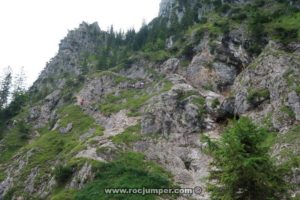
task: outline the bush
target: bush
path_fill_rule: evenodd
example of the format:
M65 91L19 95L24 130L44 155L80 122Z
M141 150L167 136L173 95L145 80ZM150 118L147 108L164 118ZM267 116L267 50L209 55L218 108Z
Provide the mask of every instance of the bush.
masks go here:
M212 101L212 106L211 104L212 108L217 108L220 104L220 102L217 98Z
M64 184L70 179L73 174L73 170L72 167L69 166L59 165L55 168L54 173L54 174L56 181L60 184Z
M283 106L280 110L282 111L280 112L283 112L287 114L290 118L294 119L295 118L295 114L291 108L287 106Z
M270 99L270 93L268 89L258 89L256 90L250 90L248 94L247 99L248 103L252 104L252 105L256 106L260 104L264 101Z
M189 60L191 60L193 57L195 52L194 52L193 48L193 44L189 44L185 45L181 52L181 55L185 58Z
M28 94L21 92L13 95L13 98L11 102L8 107L3 110L3 116L5 119L9 119L15 116L21 111L23 107L28 101Z
M290 43L288 42L295 41L298 37L298 29L296 28L291 29L287 29L282 27L278 27L274 29L274 37L280 41L281 42L285 44Z
M285 165L276 165L269 155L270 145L267 143L268 135L271 134L264 129L256 126L247 118L242 118L238 121L233 121L227 128L221 136L220 140L214 142L207 138L209 152L215 160L211 163L213 166L209 178L208 190L211 194L211 199L252 200L281 199L285 199L289 197L288 191L291 185L285 179L290 172L290 168Z
M298 95L300 95L300 86L297 86L295 90Z
M23 121L20 121L17 125L17 129L20 135L20 138L23 139L27 139L29 138L30 130L29 126L22 120Z

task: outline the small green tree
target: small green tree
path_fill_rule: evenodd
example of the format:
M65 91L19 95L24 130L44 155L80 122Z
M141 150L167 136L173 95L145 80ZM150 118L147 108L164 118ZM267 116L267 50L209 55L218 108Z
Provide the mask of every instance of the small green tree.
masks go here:
M6 104L8 103L8 99L10 92L11 85L12 81L12 75L11 68L9 67L7 67L6 72L5 72L3 80L1 80L0 91L0 109L3 109Z
M276 165L269 155L270 146L266 145L266 140L269 133L264 129L256 126L247 118L241 118L240 120L232 122L222 135L219 141L211 141L208 137L209 151L214 159L212 163L212 168L210 172L208 190L211 194L211 199L216 200L271 200L288 199L288 191L290 186L285 179L289 171L287 167Z

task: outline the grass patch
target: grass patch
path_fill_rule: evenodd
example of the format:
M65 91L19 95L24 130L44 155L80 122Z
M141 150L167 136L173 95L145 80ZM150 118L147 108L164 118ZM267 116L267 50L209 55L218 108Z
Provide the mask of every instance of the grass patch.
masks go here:
M193 95L198 95L198 92L194 90L189 90L191 91L178 91L177 95L178 93L177 99L180 101L182 101L189 97Z
M61 127L65 127L70 123L74 124L73 125L73 128L70 134L82 134L87 131L91 128L96 128L97 132L99 132L101 131L101 127L95 124L95 123L94 119L90 117L83 113L83 112L79 106L69 105L70 106L63 107L63 108L59 110L60 115L64 117L61 118L60 125Z
M104 102L100 104L99 108L101 112L107 115L117 112L123 109L127 109L131 111L131 115L135 115L140 107L145 104L146 101L150 99L152 95L145 92L145 91L138 89L127 89L129 90L124 90L122 91L118 94L110 94L106 96Z
M148 51L143 53L142 55L147 59L154 62L158 62L160 63L165 61L169 58L171 57L170 53L164 50L159 50L157 51Z
M106 115L110 115L119 111L125 109L129 110L128 116L136 116L140 115L139 110L147 101L155 95L157 95L160 93L169 91L172 87L173 85L171 81L165 80L161 79L159 79L163 85L159 92L150 93L148 92L144 89L136 89L132 88L120 91L118 94L112 93L107 95L99 106L99 110ZM154 83L153 86L154 88Z
M203 97L195 97L194 99L193 97L192 103L198 106L198 107L202 107L205 106L206 102L205 98Z
M51 200L74 200L75 198L76 191L74 190L62 190L62 191L52 197Z
M25 156L27 152L31 152L31 156L28 157L28 162L24 169L21 172L19 185L22 187L22 185L30 173L35 167L39 167L39 173L35 180L35 184L40 184L45 182L45 175L50 174L56 175L60 172L63 172L61 177L66 177L64 173L67 170L52 170L51 166L55 166L56 162L64 163L67 161L72 159L78 152L84 148L84 143L79 140L80 136L86 132L91 128L96 128L96 134L102 134L103 129L95 124L95 120L85 114L84 114L78 106L70 105L60 109L58 112L62 116L61 121L59 125L64 127L69 123L73 122L73 129L69 133L65 134L61 134L57 131L49 131L47 127L38 130L41 136L35 140L31 143L25 146L21 153ZM58 180L63 180L58 177Z
M113 137L112 136L112 141L116 144L126 144L128 145L134 142L138 141L143 137L140 135L141 129L141 125L139 124L134 126L129 127L122 133Z
M165 81L164 84L162 91L162 92L166 92L172 89L173 85L174 84L170 81Z
M268 89L262 88L264 89L251 89L248 94L247 99L248 103L252 104L252 105L256 106L260 104L264 101L268 99L270 99L270 93Z
M0 171L0 182L6 179L6 173L4 171Z
M278 40L285 41L289 42L291 40L300 39L300 13L298 12L297 12L290 15L285 15L280 17L269 24L269 28L272 33L273 31L273 37Z
M11 129L7 130L4 134L3 143L4 148L3 149L1 152L0 161L0 163L4 163L11 160L11 159L15 154L15 153L28 143L27 142L27 141L22 138L22 133L21 135L19 131L17 126L16 128Z
M276 139L276 143L283 144L288 144L288 147L282 149L282 150L280 153L280 154L283 158L287 157L289 158L296 157L300 158L299 156L300 154L300 139L299 135L300 131L300 125L296 126L286 133L284 134L279 135Z
M149 188L168 188L173 187L170 181L170 175L164 171L161 167L154 163L149 161L146 161L144 155L137 153L130 152L126 153L122 153L116 161L109 163L101 163L97 169L98 173L97 173L94 181L86 185L84 188L77 192L74 199L79 200L104 200L108 199L137 200L153 200L158 198L154 195L148 195L144 196L140 195L116 194L105 194L105 188Z
M298 95L300 95L300 86L297 86L295 90Z
M192 100L192 103L196 105L198 108L198 119L201 121L203 121L204 117L207 113L206 106L206 99L204 97L200 96L196 97L195 96Z
M128 81L133 83L134 81L134 80L120 75L120 74L110 71L98 71L95 73L91 74L92 79L93 78L97 78L103 76L108 76L113 78L116 84L118 84L122 82Z
M282 112L286 113L289 117L294 119L295 118L295 114L291 108L287 106L283 106L280 110Z

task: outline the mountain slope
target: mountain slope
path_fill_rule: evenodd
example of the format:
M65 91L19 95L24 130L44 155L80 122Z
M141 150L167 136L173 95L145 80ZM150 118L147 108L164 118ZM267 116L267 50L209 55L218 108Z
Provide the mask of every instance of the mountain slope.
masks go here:
M276 132L278 136L270 137L274 146L272 154L280 162L285 162L285 155L299 157L300 83L300 31L299 3L295 1L257 0L210 1L204 0L162 0L159 16L139 31L129 30L126 34L102 31L96 23L92 24L82 23L79 28L69 32L61 42L58 54L49 63L28 92L30 99L20 113L7 121L0 143L0 199L108 199L112 197L104 194L104 188L131 187L164 188L193 188L199 186L205 188L211 159L204 151L206 143L200 139L203 134L217 139L228 121L235 117L248 116L258 124ZM161 199L209 199L209 195L204 190L202 194L195 194L191 197L166 195ZM115 199L157 199L157 196L118 195ZM294 183L299 186L299 169L294 169ZM299 187L292 194L299 192Z

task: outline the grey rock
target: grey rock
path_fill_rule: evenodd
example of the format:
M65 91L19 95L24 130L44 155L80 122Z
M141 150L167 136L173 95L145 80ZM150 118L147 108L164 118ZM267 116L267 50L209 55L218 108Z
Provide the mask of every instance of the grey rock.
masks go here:
M224 100L221 104L220 109L224 115L229 115L233 116L234 114L234 106L235 100L232 96L231 98L228 98Z
M77 103L82 106L85 106L90 105L99 101L106 94L107 94L117 90L116 86L117 86L114 80L115 76L112 72L112 74L105 74L88 81L88 82L80 91L76 96L77 96Z
M164 16L170 13L173 6L175 5L176 1L177 0L162 0L160 3L160 7L159 14L160 16Z
M199 117L199 108L188 101L190 100L185 101L180 98L180 94L187 92L193 91L193 89L190 85L186 84L179 84L174 86L170 91L154 97L145 108L141 123L142 123L142 133L144 134L157 133L167 135L175 133L182 133L186 134L190 133L199 132L203 125Z
M40 128L44 126L50 122L48 121L52 121L56 119L57 117L57 115L55 109L58 105L61 97L61 91L59 90L55 90L44 99L41 103L41 105L31 108L29 112L28 121L33 122L35 128Z
M94 128L90 129L88 130L90 131L88 131L82 135L80 137L80 141L83 141L92 136L93 136L93 135L96 131L96 129Z
M193 188L197 186L205 187L205 179L208 175L208 170L210 158L201 151L201 147L202 145L199 139L199 134L196 133L188 134L175 133L168 136L164 136L153 139L148 138L148 139L135 143L133 149L136 151L144 153L148 159L154 161L163 166L166 170L171 172L174 177L174 181L183 188ZM205 200L209 199L208 194L204 192L203 194L193 196L193 199L201 200Z
M236 76L237 76L237 71L235 67L234 66L230 66L223 63L215 62L213 63L213 67L217 76L218 77L216 81L217 85L218 88L222 91L223 88L226 88L226 86L232 85L234 81Z
M171 58L169 59L162 64L159 69L160 69L160 72L166 74L174 74L177 70L179 66L180 60L176 58Z
M73 125L74 124L70 123L66 126L68 127L63 128L62 126L59 130L59 131L61 134L65 134L69 132L73 129Z
M34 183L35 179L37 176L39 172L39 171L38 167L36 167L32 169L25 183L26 186L24 190L28 193L31 194L35 192L35 187Z
M294 91L294 86L287 83L295 80L289 81L290 77L289 77L291 73L296 81L300 74L299 68L300 64L296 54L290 54L280 50L280 46L273 42L270 42L262 54L247 68L239 74L235 81L233 89L235 96L235 112L239 115L248 115L259 123L265 120L264 119L269 118L273 125L277 130L284 130L292 124L293 124L293 120L284 112L281 111L284 106L290 106L299 120L299 99ZM250 91L256 91L263 88L267 89L270 93L269 101L260 101L255 105L250 104L247 99Z
M288 94L288 103L289 105L292 109L295 115L296 120L300 121L300 98L298 94L294 91L293 91Z
M87 163L85 163L79 171L73 176L71 181L68 187L72 189L81 189L84 185L85 184L89 181L93 179L94 175L92 171L92 167L91 164Z
M119 72L120 74L129 78L135 79L139 79L150 80L152 79L149 77L148 69L150 68L151 69L153 65L152 63L141 58L140 59L133 61L133 62L129 67L121 69Z

